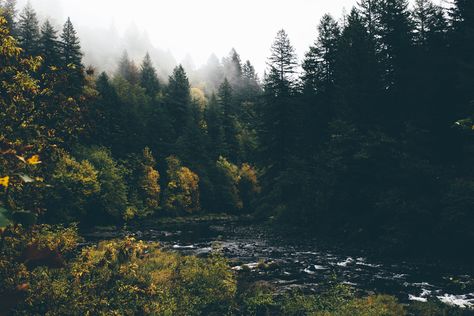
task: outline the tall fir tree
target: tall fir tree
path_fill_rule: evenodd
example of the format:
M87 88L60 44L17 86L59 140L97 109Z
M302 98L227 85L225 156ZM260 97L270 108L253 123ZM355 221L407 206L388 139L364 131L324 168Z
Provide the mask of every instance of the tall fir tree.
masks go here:
M382 87L381 78L376 58L373 52L373 43L369 32L361 15L358 10L353 9L348 16L346 25L342 31L338 45L336 73L336 98L338 114L346 119L355 120L358 124L366 126L378 122L381 116L379 105L382 92Z
M124 51L121 58L119 62L117 73L118 75L127 81L131 84L136 84L140 83L140 74L139 70L135 64L133 60L130 59L127 51Z
M77 95L81 93L84 85L85 76L84 75L84 67L82 60L83 55L81 51L80 41L69 17L66 22L65 22L61 36L61 51L62 68L65 78L63 89L66 94Z
M178 138L187 127L192 117L191 109L191 105L190 84L186 73L183 67L180 65L173 70L173 74L169 78L169 82L167 88L165 100L168 111L171 116L172 123L175 134Z
M221 106L218 101L216 94L213 93L211 96L205 113L206 117L207 130L209 138L210 144L209 150L212 154L212 159L217 161L218 156L225 155L225 139L223 125L223 114Z
M38 19L35 11L32 6L28 3L20 14L16 32L17 37L22 48L24 56L34 56L38 55L39 49L40 32Z
M296 89L295 76L297 69L297 57L286 32L280 29L271 48L271 54L268 60L268 72L265 77L264 82L264 100L261 111L262 123L260 127L260 136L262 141L261 156L261 160L264 165L268 166L265 173L265 180L268 184L276 180L282 172L287 170L292 150L295 129L293 124L294 98Z
M58 41L58 37L57 32L49 21L50 20L46 20L42 26L41 31L41 35L39 43L39 50L40 54L43 58L43 69L47 71L48 68L52 66L61 66L61 61L60 42Z
M149 54L147 53L143 60L140 71L140 84L146 91L148 95L154 98L160 90L160 83L157 76L156 70L154 67Z
M233 47L230 52L228 57L223 59L223 65L224 75L227 79L231 85L234 90L239 89L241 84L242 76L242 65L240 56Z
M259 79L257 75L254 67L248 59L242 66L242 95L243 101L252 101L260 94L261 90Z
M338 42L340 33L339 26L332 16L327 14L323 16L318 27L319 36L315 44L309 48L311 49L306 55L303 65L304 72L303 81L305 89L308 89L318 93L323 93L328 92L333 89L335 78L335 65L337 57Z
M235 102L233 94L233 90L231 85L226 78L223 83L219 86L218 97L219 104L222 110L222 125L224 133L224 155L227 157L233 157L237 162L240 153L237 133L236 121L236 117Z

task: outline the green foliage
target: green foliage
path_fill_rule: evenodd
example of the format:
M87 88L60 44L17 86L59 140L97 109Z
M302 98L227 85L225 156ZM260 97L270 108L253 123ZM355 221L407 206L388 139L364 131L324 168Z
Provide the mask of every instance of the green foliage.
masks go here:
M49 202L50 213L46 215L52 216L51 220L73 220L81 219L85 216L90 204L90 200L100 192L101 186L99 181L98 172L90 162L86 160L79 162L75 159L66 153L61 153L52 175L51 182L54 188L50 191Z
M127 197L128 188L124 178L124 170L112 157L109 151L104 148L96 148L83 148L79 150L79 157L89 162L97 171L97 178L100 185L100 190L95 202L96 212L100 213L91 215L95 216L103 214L107 216L111 216L114 220L121 220L128 204Z
M227 211L234 212L243 208L243 204L240 195L238 186L240 182L240 172L239 168L235 165L231 163L224 157L220 156L216 163L216 165L219 175L217 182L221 196L221 203L220 207Z
M66 261L63 267L56 269L40 266L28 271L22 262L17 259L15 253L21 253L31 244L39 243L62 254L68 254L72 248L76 250L74 230L68 229L56 231L53 235L49 227L36 227L38 237L24 238L16 231L8 230L2 233L3 242L2 255L8 255L9 261L0 261L0 274L1 280L0 295L8 295L17 291L17 286L23 284L23 295L16 305L11 307L14 314L36 314L59 315L69 314L78 315L132 315L136 314L157 315L221 315L229 312L236 292L236 283L234 277L225 260L219 257L200 259L193 257L183 257L179 255L160 251L159 244L136 241L131 238L102 242L98 245L84 248Z
M191 171L189 168L182 166L180 161L176 156L171 156L166 159L168 168L167 173L168 183L164 193L165 207L168 210L179 212L183 211L188 213L192 213L200 210L199 189L199 179L198 175Z
M93 147L95 148L81 148L77 154L78 160L65 153L60 154L51 179L52 187L49 191L48 205L50 209L49 220L55 221L68 220L86 220L96 222L110 222L122 220L128 207L128 188L124 178L124 170L111 156L107 149Z

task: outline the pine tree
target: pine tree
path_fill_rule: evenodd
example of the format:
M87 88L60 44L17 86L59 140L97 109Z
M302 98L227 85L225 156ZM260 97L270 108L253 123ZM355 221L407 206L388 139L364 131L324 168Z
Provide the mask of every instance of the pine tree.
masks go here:
M261 90L258 77L252 64L247 60L242 67L242 97L243 101L252 101L260 94Z
M46 69L52 66L60 66L61 62L60 55L61 55L60 48L60 44L58 40L57 32L48 20L46 20L41 29L40 46L40 53L43 58L43 68Z
M329 15L327 14L323 16L318 27L319 35L317 40L306 55L303 65L304 73L303 78L303 82L305 89L316 92L323 93L332 89L334 84L335 76L335 65L337 57L338 39L339 41L340 29L335 20Z
M24 56L34 56L38 55L39 47L40 32L39 28L39 24L36 13L30 4L28 4L21 13L18 23L17 35L20 45L23 49Z
M375 38L379 22L378 8L382 0L361 0L358 4L358 11L365 26L371 38Z
M140 81L140 73L137 67L133 61L129 58L127 50L126 52L125 50L119 62L117 73L120 76L131 84L138 84Z
M62 34L61 35L61 51L60 49L62 63L62 67L65 77L63 88L65 94L76 95L80 94L84 85L84 66L82 63L82 55L80 42L70 18L68 18L64 25Z
M381 60L384 66L385 76L384 76L386 88L393 88L400 89L402 85L408 83L405 79L407 79L407 71L409 67L409 61L413 51L411 50L413 38L412 29L412 23L408 9L408 0L384 0L379 3L377 8L380 19L380 23L378 33L381 43L380 52Z
M145 88L147 94L152 97L156 96L160 89L160 84L156 73L156 69L154 68L149 54L147 53L143 61L141 66L140 77L140 83L143 88Z
M206 116L207 130L210 141L210 152L212 152L211 159L216 160L220 155L224 155L225 149L225 139L223 125L223 116L222 109L218 101L217 96L213 93L210 98L208 105L206 109Z
M347 23L342 32L339 40L336 64L337 99L336 96L338 114L343 116L347 119L355 119L358 124L366 125L368 123L375 123L379 121L380 115L379 101L382 90L381 76L378 70L378 66L377 61L373 52L373 43L364 21L358 10L353 9L347 18Z
M226 78L219 88L218 95L218 101L221 108L223 116L222 120L222 124L224 133L224 143L225 148L224 155L227 157L233 157L237 162L240 153L238 140L237 135L238 133L236 125L236 112L234 104L233 94L233 90L228 80Z
M238 89L240 87L242 78L242 67L241 60L239 55L233 47L230 52L228 57L223 59L224 75L227 79L234 89Z
M82 62L82 58L83 54L82 55L79 39L71 21L69 17L64 26L63 31L61 35L62 45L62 55L63 61L65 65L73 65L79 68L83 68Z
M284 30L280 30L277 34L276 38L271 48L271 55L268 60L268 73L264 80L264 102L261 113L262 121L260 134L263 144L261 153L263 162L268 166L266 177L268 181L274 181L278 174L286 169L288 164L293 143L293 137L295 130L293 123L293 111L294 101L293 97L296 85L295 80L297 61L296 55L288 37Z
M265 85L267 92L273 94L273 96L287 96L291 94L292 90L295 86L294 81L294 77L296 73L297 60L295 52L285 31L281 29L277 34L277 35L271 49L271 55L268 61L268 73L265 81Z
M174 127L175 135L178 136L182 134L184 129L188 126L192 115L190 109L191 101L189 81L183 67L180 65L173 70L173 74L169 78L169 82L165 100L168 111L170 113L173 127Z

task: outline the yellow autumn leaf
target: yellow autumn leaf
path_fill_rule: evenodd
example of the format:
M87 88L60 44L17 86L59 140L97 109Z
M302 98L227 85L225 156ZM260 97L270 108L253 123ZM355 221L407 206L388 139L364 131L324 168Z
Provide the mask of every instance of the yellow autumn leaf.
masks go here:
M5 177L0 178L0 186L8 187L9 186L9 182L10 178L9 176L5 176Z
M31 165L41 164L40 163L42 162L38 159L40 159L39 155L35 155L31 157L32 158L27 159L27 163Z

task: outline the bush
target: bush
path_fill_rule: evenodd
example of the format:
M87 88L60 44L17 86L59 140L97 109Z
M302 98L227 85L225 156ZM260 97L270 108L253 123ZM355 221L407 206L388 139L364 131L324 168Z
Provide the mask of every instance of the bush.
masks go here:
M239 168L235 165L230 162L224 157L220 156L216 163L218 174L217 180L219 191L219 207L225 211L229 211L234 212L242 209L243 205L240 194L238 186L240 181L240 175Z
M231 309L236 290L236 284L233 273L223 258L215 256L205 259L195 257L186 257L173 253L162 252L157 243L146 243L129 238L102 242L95 246L87 247L78 252L76 230L72 228L55 230L49 226L37 226L29 232L17 227L10 227L2 233L0 269L0 302L16 297L15 306L8 306L16 314L41 315L180 315L222 315L228 313ZM25 264L24 253L31 245L35 245L36 249L48 249L54 251L65 259L64 265L55 267L43 263L29 267ZM6 306L1 306L4 311ZM73 250L75 255L71 256Z
M98 172L90 162L85 160L80 162L63 151L60 155L53 172L51 182L52 188L49 192L48 207L50 213L46 215L53 221L70 220L78 220L85 216L92 197L99 193L101 189L98 176Z
M175 211L183 211L188 213L192 213L200 210L199 189L199 176L186 167L182 166L180 161L176 156L171 156L166 159L168 167L167 171L168 183L164 193L165 201L165 206L168 210Z
M98 172L98 179L100 183L100 192L96 195L93 207L90 214L93 219L97 219L108 222L111 220L118 221L122 220L128 205L128 187L124 177L125 170L112 158L110 151L101 147L94 147L92 148L83 148L79 150L78 156L85 160L90 162Z

